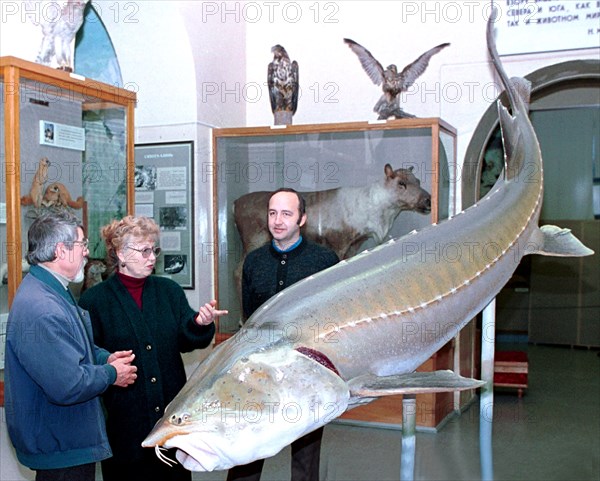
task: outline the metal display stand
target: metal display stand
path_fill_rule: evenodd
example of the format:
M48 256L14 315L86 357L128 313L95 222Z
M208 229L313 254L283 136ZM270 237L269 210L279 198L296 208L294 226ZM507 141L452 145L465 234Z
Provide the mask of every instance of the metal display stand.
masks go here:
M482 326L481 377L485 384L481 387L480 402L480 450L481 480L486 481L493 481L492 429L493 423L493 410L494 398L493 387L495 340L495 311L496 299L494 298L483 310ZM400 475L400 481L410 481L414 480L416 449L416 395L404 395L402 403L402 429Z

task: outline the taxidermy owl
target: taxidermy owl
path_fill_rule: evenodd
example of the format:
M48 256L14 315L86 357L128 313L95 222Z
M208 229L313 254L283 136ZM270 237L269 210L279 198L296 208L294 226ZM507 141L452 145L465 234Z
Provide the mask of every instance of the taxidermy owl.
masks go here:
M40 1L30 1L26 2L40 14L35 16L33 22L41 27L42 38L36 62L41 64L55 67L72 73L74 66L75 35L84 22L84 11L88 0L68 0L61 2L44 0Z
M268 67L268 86L272 112L274 113L274 125L288 125L292 123L292 116L296 113L299 91L299 84L298 63L295 61L291 61L285 49L280 45L274 45L271 50L274 56L273 60Z
M378 115L378 120L385 120L389 118L405 118L414 116L403 111L400 107L400 99L401 93L410 87L420 75L424 73L432 56L451 44L447 43L441 44L427 51L398 73L396 65L392 64L385 69L381 65L366 48L350 39L343 40L357 56L363 68L375 85L382 85L383 94L373 109Z

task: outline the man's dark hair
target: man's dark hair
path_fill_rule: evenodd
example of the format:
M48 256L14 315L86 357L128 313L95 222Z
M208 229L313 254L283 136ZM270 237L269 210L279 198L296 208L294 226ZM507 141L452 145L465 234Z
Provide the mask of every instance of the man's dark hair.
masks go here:
M296 194L299 204L299 212L300 214L298 222L299 223L302 217L306 211L306 205L304 197L298 192L294 189L285 187L277 190L273 192L269 198L269 202L274 195L281 192L287 192Z

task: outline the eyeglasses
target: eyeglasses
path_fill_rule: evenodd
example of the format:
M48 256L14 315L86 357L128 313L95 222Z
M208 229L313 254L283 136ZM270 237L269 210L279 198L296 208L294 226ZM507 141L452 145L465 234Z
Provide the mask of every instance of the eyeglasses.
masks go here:
M78 241L80 240L72 241L72 244L79 244L81 245L83 249L87 249L89 245L89 240L86 238L82 239L84 240Z
M141 253L143 258L148 258L153 252L156 258L157 257L159 256L161 252L161 248L159 247L146 247L142 249L137 249L133 247L129 246L130 249Z

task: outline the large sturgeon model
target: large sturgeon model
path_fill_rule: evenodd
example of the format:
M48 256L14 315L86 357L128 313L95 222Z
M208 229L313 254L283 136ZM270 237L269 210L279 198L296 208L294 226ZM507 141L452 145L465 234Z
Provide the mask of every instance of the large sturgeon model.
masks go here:
M488 49L507 92L513 115L499 103L499 112L506 157L505 175L482 200L457 216L356 256L284 290L260 308L236 335L216 348L191 377L142 445L155 448L161 458L160 446L178 448L176 457L188 470L201 471L223 469L273 455L299 437L331 421L346 410L384 395L465 389L479 386L481 382L462 378L449 371L430 373L413 372L426 360L459 332L504 286L525 254L581 256L593 254L568 231L554 226L537 227L543 196L542 158L536 136L528 117L529 84L523 79L508 80L497 55L492 33L492 19L488 24Z

